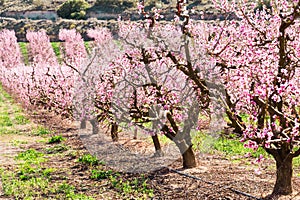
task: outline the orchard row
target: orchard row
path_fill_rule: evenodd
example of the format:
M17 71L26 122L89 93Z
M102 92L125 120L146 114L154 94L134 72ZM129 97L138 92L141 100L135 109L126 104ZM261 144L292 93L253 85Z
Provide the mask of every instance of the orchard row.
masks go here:
M89 36L94 39L90 45L92 50L88 54L81 36L74 30L60 30L62 63L58 61L45 32L27 32L29 44L30 65L24 65L17 41L13 31L3 30L0 34L0 44L3 49L0 53L1 74L0 79L2 84L27 105L31 104L52 110L64 116L84 120L99 121L108 120L112 124L125 124L139 126L148 134L152 135L156 150L160 151L159 142L155 138L160 133L164 134L176 144L182 154L184 167L196 167L196 162L190 135L192 130L201 127L201 116L206 115L211 121L210 131L219 132L225 127L224 113L233 132L242 137L245 147L256 149L261 146L276 159L277 178L273 194L290 194L292 190L291 182L293 158L300 155L299 140L300 61L299 18L299 1L288 2L282 0L272 4L270 9L254 10L254 5L248 3L236 4L225 1L215 2L216 8L227 13L234 13L242 20L236 21L223 21L216 24L191 21L187 13L183 8L184 2L178 1L178 11L174 21L169 23L162 23L158 21L161 16L157 13L145 13L141 4L139 10L146 17L144 22L119 21L119 33L113 36L106 28L87 31Z

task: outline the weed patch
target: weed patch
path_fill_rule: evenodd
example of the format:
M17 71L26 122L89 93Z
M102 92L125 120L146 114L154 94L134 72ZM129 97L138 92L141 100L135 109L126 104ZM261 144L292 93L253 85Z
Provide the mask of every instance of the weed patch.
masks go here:
M57 145L56 145L53 147L46 148L44 149L45 153L50 154L61 153L67 151L69 148L65 145L59 144Z
M94 166L101 164L103 165L104 164L103 162L98 160L97 157L89 154L85 154L81 156L78 160L78 162L82 163L87 165Z
M153 190L151 189L149 189L149 187L147 183L147 179L145 179L142 175L142 178L135 178L132 180L125 180L122 178L117 177L119 176L112 176L111 174L110 179L110 181L112 185L112 187L116 189L122 196L127 197L127 195L132 194L137 196L138 194L142 194L145 199L153 197Z
M4 113L0 115L0 126L4 127L7 126L13 126L13 124L10 118L7 113Z
M14 118L15 123L19 125L24 125L28 123L29 123L29 119L28 119L23 115L18 115L16 114Z
M91 176L92 179L101 180L109 178L112 174L113 173L112 170L107 170L109 171L103 170L99 170L93 169L91 173L92 173Z
M76 200L74 199L87 200L93 200L94 198L87 196L83 194L76 194L75 191L75 187L64 182L65 183L60 184L57 189L58 194L59 193L63 193L67 199L72 199Z
M18 154L15 158L18 160L22 160L28 163L37 164L42 163L40 162L44 162L47 160L43 157L44 155L44 154L33 149L28 149L30 150L27 150Z
M194 145L195 150L206 153L220 153L230 158L235 157L243 158L245 155L250 154L251 156L256 158L260 156L261 155L265 155L263 156L268 157L268 155L262 148L258 148L258 150L257 151L247 148L244 147L244 144L237 139L234 138L216 137L202 133L195 134L194 132L192 139L193 137L192 141Z
M60 143L61 142L65 140L61 135L55 135L57 136L53 136L48 140L48 144Z
M46 128L42 126L39 126L32 131L32 135L38 136L42 136L46 135L51 134L51 131Z

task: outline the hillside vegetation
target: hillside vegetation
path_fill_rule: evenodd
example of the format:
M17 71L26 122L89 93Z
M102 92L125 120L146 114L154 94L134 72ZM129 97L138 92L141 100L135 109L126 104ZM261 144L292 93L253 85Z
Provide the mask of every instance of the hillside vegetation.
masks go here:
M0 0L0 12L13 11L19 11L40 10L57 10L59 6L68 0ZM137 9L136 7L138 0L85 0L91 5L90 10L95 10L105 12L130 12ZM155 6L159 8L167 8L176 6L176 0L145 0L145 6L146 10L148 10ZM198 10L207 11L212 9L211 0L190 0L188 6L189 7L194 7Z

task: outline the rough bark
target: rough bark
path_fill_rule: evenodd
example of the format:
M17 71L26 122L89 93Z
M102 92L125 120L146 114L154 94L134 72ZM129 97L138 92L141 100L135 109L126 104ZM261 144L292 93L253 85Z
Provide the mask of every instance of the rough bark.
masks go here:
M135 126L134 131L134 135L133 139L137 139L137 134L138 130Z
M98 122L97 119L91 119L90 122L92 126L93 135L94 134L98 134L99 130Z
M189 146L187 150L182 154L183 162L183 168L193 168L197 166L195 155L193 151L192 146Z
M273 189L272 195L288 195L292 193L292 176L293 170L292 161L293 157L291 156L287 156L284 158L283 158L280 156L274 156L276 161L276 181L275 185Z
M112 123L111 128L111 136L113 142L118 141L118 127L117 123L113 122L115 123Z
M152 138L155 148L155 152L154 157L158 157L163 156L163 154L161 146L157 135L153 135L155 136L152 136Z
M184 168L193 168L197 166L195 155L192 148L192 145L188 143L186 143L186 141L177 142L177 141L175 142L178 147L179 148L182 155L183 167Z
M86 129L86 120L81 120L80 125L80 129Z

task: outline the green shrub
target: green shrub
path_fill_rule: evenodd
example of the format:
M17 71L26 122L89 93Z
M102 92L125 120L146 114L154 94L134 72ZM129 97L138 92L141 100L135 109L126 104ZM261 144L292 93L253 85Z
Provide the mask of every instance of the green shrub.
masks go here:
M35 150L36 149L29 149L23 152L20 152L15 158L16 160L20 160L24 161L28 164L33 164L37 165L38 164L46 161L45 157L44 159L44 154Z
M92 165L94 166L99 164L103 164L103 162L101 162L96 158L98 157L89 154L85 154L79 158L78 161L79 162L84 163L82 164Z
M57 11L57 15L62 18L71 19L86 19L86 10L91 6L84 0L68 0L59 7Z
M135 0L130 0L132 1L126 0L128 1L118 0L96 0L95 4L93 5L96 6L98 11L100 7L100 10L108 12L122 12L129 8L133 8L137 6L136 5L137 1Z
M29 149L23 152L20 152L16 157L16 159L27 161L34 160L44 156L43 153L39 152L34 149Z
M91 177L92 179L101 180L109 178L112 173L112 170L104 171L106 170L98 170L94 169L93 171L92 169L92 173Z
M48 144L59 143L65 140L61 135L55 135L57 136L53 136L48 140Z
M42 126L39 126L33 130L32 133L34 135L41 136L46 135L51 133L52 132L48 129Z
M96 0L95 5L98 5L96 6L101 5L99 6L108 5L119 5L123 4L123 0Z
M69 149L68 146L61 144L57 145L53 146L55 147L46 148L44 149L45 153L50 154L60 153L68 150Z

